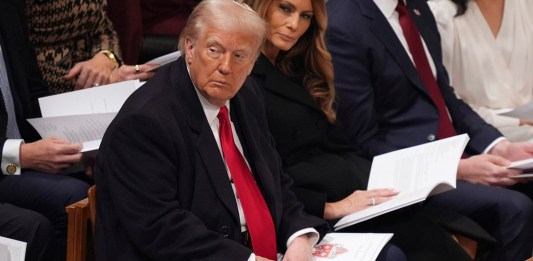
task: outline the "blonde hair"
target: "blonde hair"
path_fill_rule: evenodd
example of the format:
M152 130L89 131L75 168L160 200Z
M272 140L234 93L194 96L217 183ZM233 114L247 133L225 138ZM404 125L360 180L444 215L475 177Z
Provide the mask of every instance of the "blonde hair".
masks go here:
M309 29L303 34L295 45L289 51L281 51L276 59L276 66L284 73L289 76L301 77L310 95L318 102L321 109L332 124L336 119L336 114L333 105L335 97L335 91L333 83L334 74L331 56L327 49L324 41L327 24L327 17L325 4L325 0L311 0L314 14ZM265 19L267 11L273 0L244 0L244 2L251 6L259 15Z
M238 32L243 32L252 36L256 41L255 49L258 55L266 34L266 22L260 17L249 6L230 0L202 0L196 7L189 16L187 23L181 33L179 43L179 48L185 55L185 39L189 38L194 42L202 35L207 28L214 28L225 31Z

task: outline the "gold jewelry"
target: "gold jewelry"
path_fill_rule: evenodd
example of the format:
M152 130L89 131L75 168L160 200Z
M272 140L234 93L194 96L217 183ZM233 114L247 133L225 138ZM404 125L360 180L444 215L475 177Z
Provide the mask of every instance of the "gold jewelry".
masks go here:
M14 164L8 164L6 167L6 171L7 173L12 175L13 174L17 171L17 166Z
M136 64L135 67L135 72L136 74L140 73L140 68L138 64Z
M120 64L113 52L109 50L101 50L99 53L106 55L109 59L113 62L114 66L113 70L117 69L120 65Z

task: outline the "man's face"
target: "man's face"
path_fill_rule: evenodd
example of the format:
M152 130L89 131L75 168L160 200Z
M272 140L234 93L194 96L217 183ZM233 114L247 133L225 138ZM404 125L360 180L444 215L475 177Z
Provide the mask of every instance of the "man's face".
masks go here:
M240 32L226 32L209 28L194 42L189 38L185 39L186 55L186 60L188 64L192 81L196 86L200 93L211 103L218 106L224 105L226 101L232 98L238 91L251 71L257 56L256 43L250 35Z

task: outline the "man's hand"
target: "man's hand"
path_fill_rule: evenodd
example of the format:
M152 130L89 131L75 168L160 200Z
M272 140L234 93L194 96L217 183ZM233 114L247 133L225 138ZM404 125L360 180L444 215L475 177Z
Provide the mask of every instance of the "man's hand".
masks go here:
M372 205L372 203L377 204L387 201L391 199L399 193L399 192L392 189L375 189L366 191L358 190L354 192L347 197L339 201L330 203L326 203L324 211L324 220L330 220L337 219L364 209ZM374 203L372 200L373 197Z
M512 142L505 140L496 144L489 152L491 154L500 156L505 158L511 161L521 160L533 157L533 143L527 142Z
M69 141L57 138L50 137L31 143L21 145L20 150L20 163L22 168L27 168L54 174L74 163L76 163L80 161L82 154L81 152L82 146L81 144L71 144Z
M284 255L283 261L313 261L312 251L312 247L308 240L308 236L305 234L297 237L292 241Z
M487 154L481 154L466 159L462 159L459 164L457 178L468 181L472 183L476 183L495 186L507 186L514 185L518 181L507 177L517 175L521 173L521 170L515 169L508 169L507 167L511 162L503 157Z

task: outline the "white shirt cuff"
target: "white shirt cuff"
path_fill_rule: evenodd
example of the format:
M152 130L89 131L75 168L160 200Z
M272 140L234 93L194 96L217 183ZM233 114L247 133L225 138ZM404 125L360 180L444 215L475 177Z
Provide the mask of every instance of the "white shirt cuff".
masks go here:
M319 235L318 231L313 228L305 228L307 229L303 229L296 232L287 240L287 249L291 243L296 237L306 234L308 234L308 241L311 247L315 245L318 241L319 237Z
M5 175L21 175L20 158L20 146L24 141L21 139L7 139L4 143L2 154L1 165L2 173ZM16 168L14 172L12 171L7 172L8 166L12 170Z
M489 152L496 144L504 140L505 140L507 139L503 137L499 137L490 144L489 145L483 152L483 154L485 154Z

